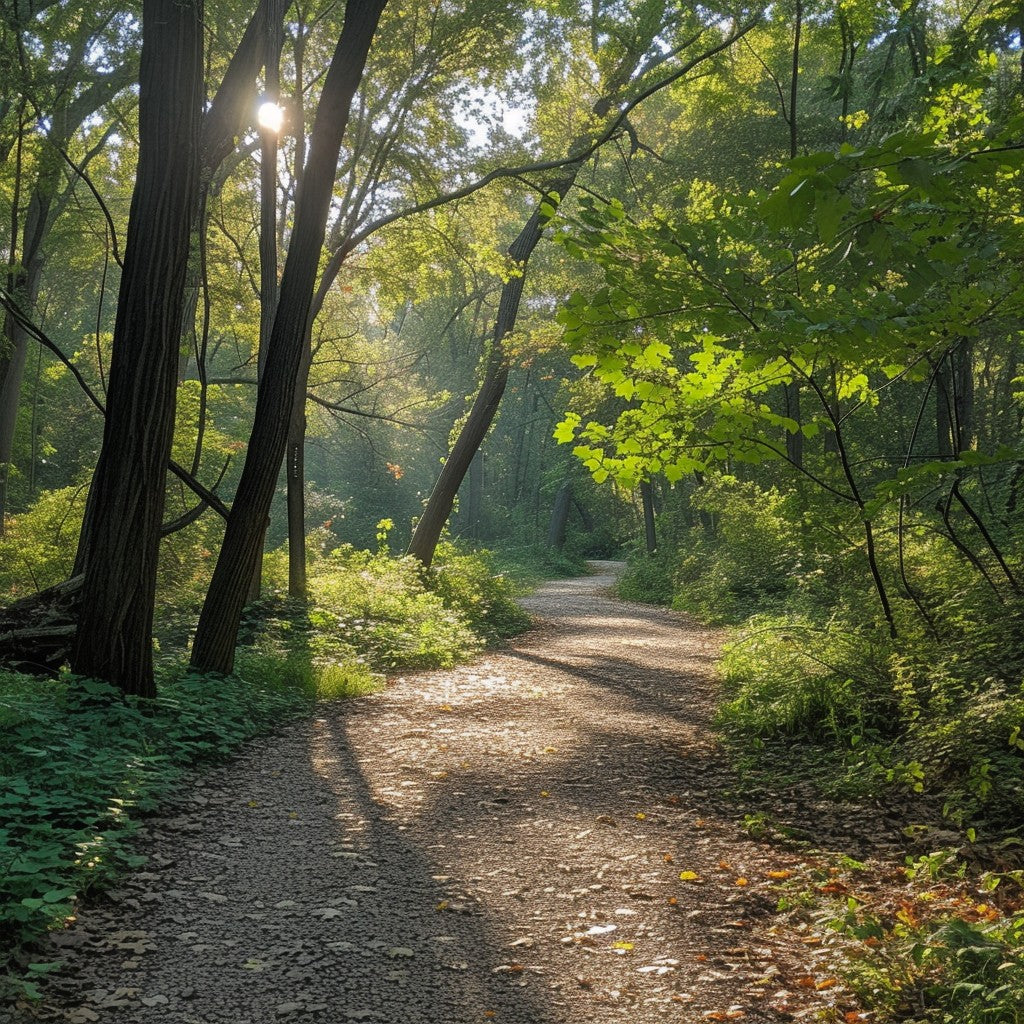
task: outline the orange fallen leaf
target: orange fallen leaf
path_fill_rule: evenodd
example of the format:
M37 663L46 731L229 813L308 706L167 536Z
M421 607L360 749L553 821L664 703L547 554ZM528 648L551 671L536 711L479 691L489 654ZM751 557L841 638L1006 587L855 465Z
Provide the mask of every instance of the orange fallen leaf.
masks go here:
M749 884L747 878L742 876L735 879L735 885L740 886L745 886Z
M827 978L820 981L815 984L815 989L820 991L832 988L838 984L838 979L834 978Z
M673 863L673 856L667 853L663 855L663 859L665 863L669 864Z
M815 978L808 976L797 979L797 985L802 988L815 988L816 986Z
M783 870L767 871L767 877L772 879L779 880L786 879L792 876L792 872L788 870L782 869Z
M697 954L695 958L698 962L707 962L708 958L706 954Z
M720 860L718 863L719 870L726 871L731 871L731 864L724 860Z
M674 906L678 905L678 900L676 896L672 896L668 898L669 905Z

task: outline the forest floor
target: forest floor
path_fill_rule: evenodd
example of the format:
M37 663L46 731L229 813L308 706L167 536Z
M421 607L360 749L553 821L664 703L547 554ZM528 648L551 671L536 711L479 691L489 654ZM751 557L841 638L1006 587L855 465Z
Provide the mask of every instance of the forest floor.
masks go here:
M376 695L319 707L318 716L253 743L236 759L198 778L164 814L146 820L139 842L150 863L86 907L39 959L64 959L66 966L22 1019L145 1024L268 1024L279 1021L487 1024L807 1019L832 1005L839 1020L858 1018L829 965L837 950L807 914L778 912L779 898L795 880L827 862L809 847L752 839L750 794L740 794L710 725L719 695L714 668L722 636L672 612L620 602L609 595L617 563L594 563L595 576L546 584L525 603L540 620L535 631L467 667L400 677ZM771 813L788 814L823 846L863 855L874 839L851 836L848 809L790 797ZM899 834L878 816L870 824L870 836Z

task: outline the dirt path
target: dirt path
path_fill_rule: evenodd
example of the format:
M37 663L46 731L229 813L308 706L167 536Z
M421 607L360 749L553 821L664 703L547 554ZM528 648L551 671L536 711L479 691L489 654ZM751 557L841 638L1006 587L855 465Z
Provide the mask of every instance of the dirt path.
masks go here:
M746 837L720 792L731 784L708 725L715 704L717 636L671 614L606 597L616 565L597 562L598 576L545 585L527 604L544 621L536 632L469 667L400 679L383 694L324 708L323 715L249 747L241 758L206 776L173 812L148 822L143 845L152 862L55 940L69 968L39 1015L46 1019L157 1024L269 1024L276 1021L438 1024L787 1020L836 993L807 991L823 952L776 924L777 891L766 871L785 867L786 856Z

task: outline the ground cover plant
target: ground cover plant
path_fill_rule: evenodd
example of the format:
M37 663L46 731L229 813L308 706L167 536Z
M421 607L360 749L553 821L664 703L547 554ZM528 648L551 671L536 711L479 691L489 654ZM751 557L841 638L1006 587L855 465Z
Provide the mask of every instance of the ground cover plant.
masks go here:
M67 676L55 680L0 673L0 805L4 809L0 841L0 941L5 986L14 986L31 996L35 991L32 977L54 966L33 962L27 948L50 927L61 927L83 895L110 882L118 873L142 862L132 851L131 836L141 817L175 789L193 766L224 757L248 739L308 710L313 695L255 662L254 673L219 679L184 674L165 680L154 702L122 697L107 683ZM350 687L356 693L373 684L368 676Z

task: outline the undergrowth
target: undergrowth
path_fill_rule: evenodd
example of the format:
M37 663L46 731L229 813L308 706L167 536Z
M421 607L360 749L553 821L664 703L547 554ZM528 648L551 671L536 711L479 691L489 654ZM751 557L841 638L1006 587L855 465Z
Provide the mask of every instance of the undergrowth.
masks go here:
M938 883L889 907L852 884L832 924L852 941L846 976L869 1020L948 1024L1022 1024L1024 1020L1024 913L1019 895L1024 861L1024 606L1018 590L1022 557L1019 531L999 534L1003 564L984 552L969 557L922 516L916 527L900 529L894 511L876 514L874 545L892 611L892 636L865 559L862 528L842 508L819 497L722 478L694 491L682 530L667 533L656 556L635 556L620 586L621 596L667 604L734 628L721 665L724 694L717 721L741 779L774 792L809 783L831 799L903 809L907 847L928 853L905 868L906 878L955 865L964 886L1004 882L1019 898L998 900L962 894L946 899ZM929 848L939 835L949 850Z
M26 949L52 927L60 927L74 912L79 898L144 860L132 852L131 840L140 816L155 809L193 766L225 757L246 740L310 709L313 693L308 685L301 687L263 661L251 661L229 679L183 675L163 682L154 701L123 697L106 683L73 677L50 680L0 672L0 952L0 978L6 986L31 997L37 995L33 977L54 965L32 963ZM361 692L374 684L368 676L347 688Z

